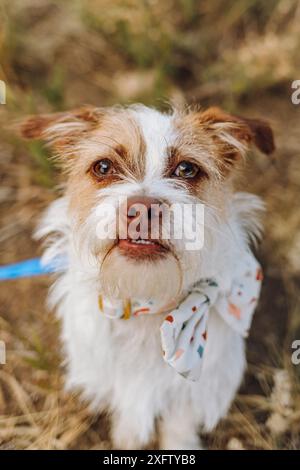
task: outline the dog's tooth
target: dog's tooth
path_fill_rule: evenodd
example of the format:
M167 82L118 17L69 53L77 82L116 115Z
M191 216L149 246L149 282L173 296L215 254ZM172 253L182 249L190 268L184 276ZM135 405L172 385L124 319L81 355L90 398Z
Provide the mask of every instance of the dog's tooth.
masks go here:
M130 242L136 244L138 244L151 245L156 243L152 241L151 240L143 239L135 239L137 240L131 239Z

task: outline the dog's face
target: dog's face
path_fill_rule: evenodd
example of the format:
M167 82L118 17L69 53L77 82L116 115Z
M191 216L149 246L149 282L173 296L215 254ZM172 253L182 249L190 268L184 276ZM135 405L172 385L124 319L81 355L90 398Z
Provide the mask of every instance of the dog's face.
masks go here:
M263 121L245 119L227 114L215 107L202 111L173 112L167 115L142 106L103 109L88 107L67 113L30 117L21 126L22 134L27 138L41 138L49 142L62 163L67 175L66 196L68 200L74 243L84 263L91 263L96 271L104 293L110 297L170 300L209 271L212 250L223 242L219 228L226 219L226 212L233 171L250 143L254 142L259 149L268 154L273 150L273 137L269 126ZM204 223L195 207L201 203L204 207ZM191 231L200 244L191 248ZM197 234L204 229L204 246ZM184 208L188 205L190 212L184 217ZM180 236L174 234L179 227ZM176 206L178 211L170 210Z

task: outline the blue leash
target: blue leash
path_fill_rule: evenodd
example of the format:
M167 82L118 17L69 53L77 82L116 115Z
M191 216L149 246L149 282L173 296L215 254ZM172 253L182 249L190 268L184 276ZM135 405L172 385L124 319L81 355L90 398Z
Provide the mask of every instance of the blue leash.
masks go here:
M46 274L62 271L64 267L62 260L57 260L51 264L46 265L41 263L41 258L34 258L20 262L3 266L0 266L0 281L8 280L41 275Z

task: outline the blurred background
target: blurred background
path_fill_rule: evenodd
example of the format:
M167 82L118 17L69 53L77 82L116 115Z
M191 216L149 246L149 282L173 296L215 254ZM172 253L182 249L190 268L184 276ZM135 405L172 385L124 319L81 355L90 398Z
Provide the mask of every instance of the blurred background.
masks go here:
M213 0L209 2L200 0L2 0L0 4L0 79L5 81L7 88L6 105L0 105L0 163L1 265L40 255L41 249L30 237L42 210L60 193L58 169L50 162L47 152L39 142L24 143L5 128L10 122L31 113L58 111L87 103L102 106L140 102L165 110L171 100L206 106L213 104L246 116L267 118L273 125L277 148L273 158L252 152L239 187L262 196L266 202L265 236L256 254L264 266L265 280L261 300L248 342L248 371L243 385L228 415L211 434L204 436L205 444L212 449L300 449L300 367L291 363L292 341L300 338L299 286L300 282L300 216L299 203L300 169L300 107L291 102L291 83L300 77L300 2L296 0ZM110 448L106 418L89 415L87 407L74 396L63 391L63 370L60 366L59 323L45 307L45 297L50 281L45 277L3 282L0 286L0 339L7 344L7 364L0 367L0 448L37 449Z

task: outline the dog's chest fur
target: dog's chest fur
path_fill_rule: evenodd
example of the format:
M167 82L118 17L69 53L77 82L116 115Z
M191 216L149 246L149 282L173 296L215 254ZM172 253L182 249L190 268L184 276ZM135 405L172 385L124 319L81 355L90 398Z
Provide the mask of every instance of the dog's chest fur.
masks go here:
M235 333L212 311L210 313L208 341L204 359L203 372L199 382L190 382L181 377L162 360L159 328L163 317L161 315L127 320L106 318L99 312L95 292L90 292L87 286L73 284L59 308L62 318L62 337L67 359L67 384L70 388L79 387L83 392L84 396L90 400L95 410L105 410L118 411L124 407L134 414L136 409L140 408L140 416L158 417L169 409L170 413L179 400L187 400L198 419L207 429L211 429L226 412L242 376L245 362L243 340Z

